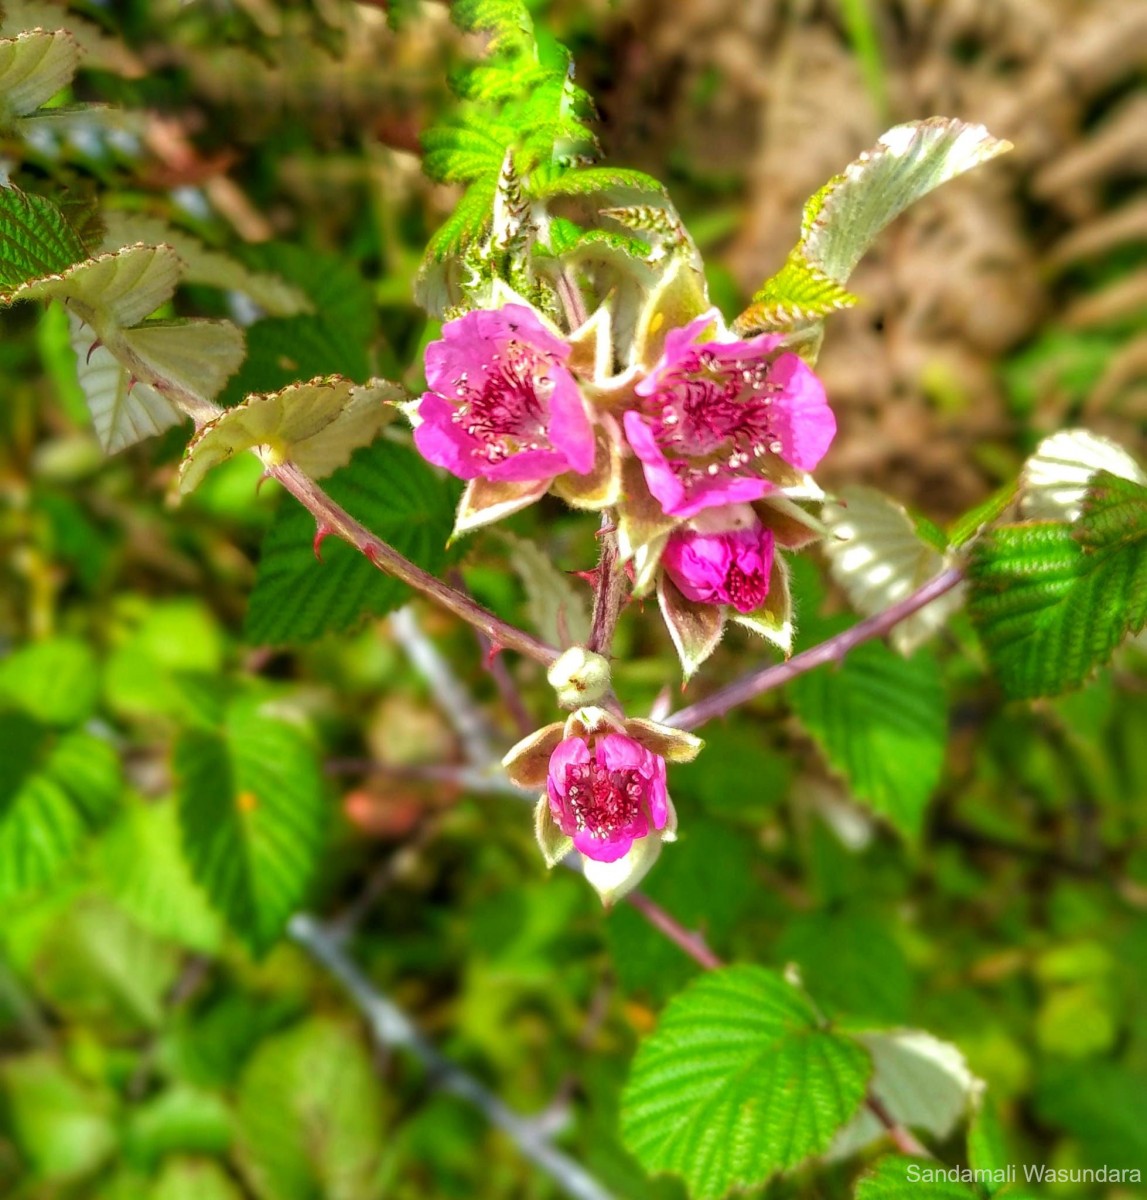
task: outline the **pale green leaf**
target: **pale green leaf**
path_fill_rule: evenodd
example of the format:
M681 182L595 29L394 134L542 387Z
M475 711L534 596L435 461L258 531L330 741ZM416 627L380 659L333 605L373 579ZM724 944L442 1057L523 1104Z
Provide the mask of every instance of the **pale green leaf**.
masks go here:
M10 290L2 297L8 302L30 299L55 299L67 302L70 310L95 328L98 336L106 338L118 328L137 324L171 299L182 274L183 262L170 246L133 245L111 253L101 254Z
M244 1072L239 1085L237 1116L238 1157L245 1177L260 1200L371 1200L383 1195L379 1167L386 1148L383 1125L382 1096L371 1058L363 1044L345 1027L330 1019L314 1018L261 1045Z
M950 118L936 117L892 127L876 143L810 199L804 210L799 250L807 264L844 286L857 263L886 226L909 207L942 184L1012 148L1009 142L993 137L983 126Z
M76 354L77 377L91 413L96 434L105 452L112 454L148 437L160 434L185 418L171 402L148 384L132 381L130 373L105 345L97 344L96 334L73 314L69 314L72 346Z
M325 790L316 754L306 730L262 713L246 702L231 707L222 731L186 729L175 744L174 763L184 854L194 877L233 930L258 953L267 950L279 936L290 914L302 903L317 866L324 840L326 809Z
M101 824L117 800L120 784L119 763L109 743L81 731L56 737L21 713L0 714L0 900L49 884L75 856L89 835Z
M1073 522L1079 518L1089 485L1097 472L1102 471L1142 484L1147 484L1147 476L1131 456L1118 443L1084 429L1062 430L1044 439L1026 462L1020 477L1020 507L1024 516L1031 519Z
M371 443L397 413L393 405L407 397L400 385L373 379L362 387L336 375L300 383L268 395L252 395L205 426L189 445L180 469L180 488L186 494L196 489L208 470L242 452L258 446L264 448L265 460L277 463L291 461L312 478L321 479L348 463L354 451Z
M96 24L80 15L60 0L5 0L0 17L0 29L7 37L23 30L65 30L73 37L81 52L84 67L112 71L134 79L145 73L143 65L121 41L109 36Z
M75 1079L55 1057L45 1052L9 1058L0 1067L0 1087L8 1108L6 1125L24 1156L34 1179L56 1183L81 1178L111 1158L117 1143L111 1095Z
M78 66L80 55L79 46L71 34L61 29L50 31L36 29L21 33L13 38L0 39L0 121L6 122L33 112L70 83Z
M814 1007L801 991L777 974L757 966L740 965L706 973L668 1004L655 1031L640 1045L623 1095L621 1121L623 1141L649 1172L668 1171L683 1176L692 1196L704 1200L763 1183L771 1176L823 1151L841 1126L856 1112L864 1097L870 1069L866 1052L851 1040L824 1029Z
M274 273L253 271L231 256L210 248L195 236L156 216L114 210L105 215L105 234L101 250L114 251L134 244L167 245L173 248L185 265L183 281L241 292L248 296L270 316L284 317L313 311L313 305L302 290Z
M825 665L794 680L786 689L792 707L831 765L843 777L853 797L883 815L906 836L916 839L922 830L926 805L942 773L947 739L946 699L937 663L924 649L905 660L878 642L869 642L851 650L841 663Z
M296 644L353 628L368 614L380 616L402 605L410 593L406 586L376 569L362 554L332 536L321 547L322 560L317 562L313 547L316 530L314 518L290 497L285 497L261 549L255 588L250 599L244 632L246 640L258 644ZM439 572L446 563L446 544L452 525L457 494L455 485L436 474L411 448L381 440L355 453L350 463L325 480L324 490L382 539L431 573Z
M87 256L79 238L58 207L46 198L25 192L9 185L0 187L0 290L6 297L16 287L36 278L62 271Z
M242 1200L242 1193L218 1161L206 1158L170 1158L165 1161L162 1170L152 1186L150 1193L151 1200Z
M245 350L244 332L230 321L196 318L166 320L152 320L123 331L108 347L128 370L155 377L157 381L173 384L205 400L213 400L243 361Z
M919 535L915 523L904 508L873 488L849 485L839 492L838 501L824 505L820 517L831 533L822 544L834 580L843 589L853 607L863 616L876 615L901 601L944 570L947 557ZM963 602L963 590L957 587L898 624L890 635L890 641L902 654L908 655L937 633Z
M960 1049L921 1030L900 1029L858 1034L857 1039L869 1052L875 1067L870 1090L899 1125L929 1133L941 1142L948 1138L975 1107L984 1089L984 1083L972 1074ZM870 1110L865 1109L836 1136L829 1157L846 1157L885 1137L887 1130Z

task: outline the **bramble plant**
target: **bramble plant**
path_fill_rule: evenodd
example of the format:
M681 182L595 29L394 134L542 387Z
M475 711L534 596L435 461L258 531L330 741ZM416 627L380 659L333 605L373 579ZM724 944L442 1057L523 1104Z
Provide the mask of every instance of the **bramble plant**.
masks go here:
M671 998L635 1053L620 1101L620 1140L649 1176L671 1173L698 1199L759 1187L808 1163L851 1166L859 1200L909 1196L903 1159L874 1155L888 1144L926 1170L965 1121L980 1179L942 1184L952 1198L994 1195L984 1180L1008 1164L989 1095L954 1045L867 1008L850 1019L816 991L826 972L758 966L744 944L731 965L639 887L698 865L675 859L696 814L676 794L678 763L722 775L728 809L767 782L735 775L703 741L711 724L777 689L856 807L917 849L949 739L944 683L928 643L968 614L979 646L958 626L965 673L984 667L1008 699L1041 700L1081 686L1147 623L1147 475L1123 447L1080 428L1048 436L993 499L945 531L870 487L822 488L813 475L832 451L837 419L815 366L833 314L860 302L848 289L855 266L888 224L928 193L1011 148L981 126L942 116L895 126L807 201L796 246L743 312L730 319L711 300L703 259L663 184L641 172L601 164L590 98L577 86L569 54L535 28L524 0L456 0L450 17L484 49L451 80L458 102L423 138L425 173L464 190L417 269L414 294L431 319L414 364L395 381L373 377L353 321L340 328L339 279L324 293L291 256L228 256L159 218L68 194L38 160L0 191L0 301L45 303L45 339L68 340L94 432L108 455L194 422L171 495L189 499L245 456L288 494L266 533L245 621L250 644L294 647L390 613L426 684L457 727L465 762L417 763L411 776L530 800L544 865L575 869L608 907L628 907L705 971ZM123 800L126 744L81 692L89 651L68 637L34 642L0 664L0 897L8 905L58 891L95 844L121 878L110 894L145 928L209 962L226 931L259 959L290 937L343 982L380 1040L410 1050L449 1091L478 1106L565 1195L602 1199L613 1191L436 1051L352 961L344 927L302 913L327 850L321 730L274 680L226 678L195 622L175 624L176 651L142 643L116 669L117 719L160 719L170 752L173 801ZM284 1073L329 1091L329 1121L354 1125L349 1097L375 1092L346 1027L314 1017L251 1066L239 1115L244 1185L259 1197L384 1195L384 1170L352 1161L340 1184L322 1150L266 1149L307 1118L295 1110L264 1136L256 1112ZM13 27L23 9L13 4L0 41L0 93L8 140L35 159L39 128L101 117L53 102L80 68L84 26ZM520 729L512 749L405 606L414 592L476 630L501 709ZM540 504L593 527L598 559L574 563L593 600L554 565L544 523L528 538L501 533L501 522ZM657 669L655 702L626 661L661 622L677 655L673 672ZM212 1155L227 1147L226 1118L196 1097L204 1139L175 1135L177 1148ZM240 1196L222 1169L198 1167L162 1195ZM509 619L498 577L509 554L530 595L530 628ZM811 563L822 562L861 619L824 619ZM79 1145L70 1181L103 1178L114 1153L101 1125L100 1146ZM9 1077L15 1107L30 1103L20 1071L41 1071L63 1106L84 1104L40 1058ZM135 1160L115 1196L148 1195L159 1151ZM172 1042L156 1064L126 1071L131 1089L191 1051ZM345 364L339 369L305 342L322 321ZM752 665L730 680L713 656L723 640ZM506 655L543 667L549 691L510 669ZM155 1026L156 991L125 982ZM128 936L106 908L95 941ZM61 1150L49 1142L39 1172L50 1182ZM227 320L210 295L244 296ZM841 946L843 974L863 947ZM642 630L617 640L623 616Z

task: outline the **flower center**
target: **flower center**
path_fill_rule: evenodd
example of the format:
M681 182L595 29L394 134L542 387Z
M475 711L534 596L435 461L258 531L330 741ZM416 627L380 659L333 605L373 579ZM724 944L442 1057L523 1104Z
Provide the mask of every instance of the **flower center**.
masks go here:
M655 437L663 451L680 456L669 460L675 471L683 476L717 475L724 469L737 470L769 452L778 454L782 447L772 430L770 407L775 386L768 379L768 363L739 361L721 362L704 350L688 355L649 402L648 414L652 419Z
M585 763L568 765L565 772L566 796L579 829L587 829L596 837L608 837L626 828L641 814L646 798L646 784L638 771L632 768L610 771L595 759Z
M767 595L767 582L761 570L755 569L746 573L738 563L732 563L728 569L725 581L725 589L729 602L741 613L751 612L763 603Z
M454 381L457 396L462 402L452 418L471 436L482 444L482 455L489 463L497 463L522 450L551 449L547 434L548 407L545 403L553 383L538 371L540 364L538 356L518 343L510 343L503 352L493 353L490 364L483 364L486 375L480 388L473 386L465 372Z

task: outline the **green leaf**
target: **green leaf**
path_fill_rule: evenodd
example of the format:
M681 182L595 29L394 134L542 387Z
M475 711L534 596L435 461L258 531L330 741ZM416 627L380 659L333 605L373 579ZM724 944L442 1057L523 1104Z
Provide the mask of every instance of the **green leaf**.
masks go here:
M262 1044L244 1072L239 1087L237 1115L238 1157L246 1178L261 1200L372 1200L381 1195L380 1162L386 1148L382 1117L382 1096L370 1056L360 1041L343 1026L331 1020L314 1018Z
M780 272L770 278L753 297L753 305L739 319L761 330L783 329L810 321L858 303L858 299L825 273L806 262L798 250L792 252Z
M150 1192L151 1200L242 1200L242 1193L220 1164L210 1159L186 1158L167 1159Z
M0 290L9 291L29 281L45 275L60 272L87 256L79 238L58 207L44 197L26 193L12 186L2 186L0 190Z
M95 706L99 684L98 669L95 656L88 644L76 638L56 637L20 648L0 663L0 700L20 708L35 720L47 725L64 727L78 724L90 716Z
M977 1200L978 1194L975 1189L958 1182L950 1182L939 1172L949 1170L946 1165L931 1159L914 1159L893 1155L884 1158L860 1179L855 1192L855 1200L919 1200L923 1195L929 1200Z
M810 1000L779 975L756 966L739 965L708 973L668 1004L654 1033L640 1045L623 1097L621 1123L623 1140L649 1172L669 1171L683 1176L692 1195L702 1199L757 1185L826 1148L836 1130L853 1115L863 1100L869 1073L868 1056L855 1042L823 1029Z
M947 738L946 698L936 660L922 650L905 660L880 643L867 642L850 651L841 663L825 665L794 680L787 688L790 704L831 765L844 778L853 797L872 806L910 839L921 833L926 805L941 776Z
M124 1157L140 1167L152 1170L170 1154L197 1154L223 1155L229 1150L232 1140L233 1114L228 1104L217 1094L178 1084L133 1107L125 1131Z
M189 444L180 468L180 490L185 494L194 490L211 468L257 446L264 448L264 462L294 462L306 475L319 480L347 463L356 449L369 444L398 413L393 404L406 398L406 392L398 385L375 379L360 387L339 376L328 376L289 386L278 393L249 395L240 406L229 410L203 427Z
M117 1143L110 1097L78 1082L48 1053L9 1058L0 1068L0 1087L8 1105L6 1126L25 1156L34 1178L52 1182L76 1179L88 1174L110 1158Z
M546 641L555 646L586 644L591 628L590 591L558 567L535 542L502 533L499 537L509 546L511 567L520 580L526 592L526 610L531 626Z
M117 903L143 927L160 936L207 955L219 951L222 932L220 920L209 905L204 891L195 883L181 849L178 815L175 802L168 800L157 803L132 802L122 820L109 830L101 843L99 860L108 892Z
M620 190L648 192L665 195L667 190L658 180L640 171L604 166L579 169L559 170L549 167L541 168L530 177L528 191L533 198L542 199L558 196L602 194Z
M1142 484L1147 483L1147 476L1127 451L1113 441L1081 428L1061 431L1044 439L1025 463L1020 480L1020 503L1023 516L1029 519L1075 522L1081 514L1088 488L1097 473L1103 471Z
M366 614L381 616L403 604L409 592L405 585L375 569L363 555L332 537L322 545L322 561L317 563L314 552L315 522L307 511L286 496L264 541L244 632L247 640L256 644L296 644L312 640L327 632L342 632L355 627ZM412 449L381 440L357 452L349 464L325 480L324 488L331 497L381 538L429 572L440 572L446 561L445 547L452 525L457 489L433 472Z
M1077 528L1062 523L1037 523L1002 526L984 535L974 546L969 572L972 587L969 608L994 670L1009 698L1028 698L1057 694L1082 684L1096 668L1106 663L1125 635L1137 632L1147 623L1147 487L1104 471L1094 476Z
M78 65L80 54L79 46L73 36L62 28L49 31L37 29L21 33L14 38L0 39L0 124L7 125L15 118L29 115L71 83Z
M116 803L120 785L119 764L114 750L106 741L79 731L56 737L21 713L0 714L0 901L44 885L55 879Z
M223 731L186 730L175 743L174 762L184 853L194 876L231 927L257 954L266 951L278 938L289 916L303 901L323 848L326 810L323 780L316 754L304 729L263 713L246 701L231 706Z

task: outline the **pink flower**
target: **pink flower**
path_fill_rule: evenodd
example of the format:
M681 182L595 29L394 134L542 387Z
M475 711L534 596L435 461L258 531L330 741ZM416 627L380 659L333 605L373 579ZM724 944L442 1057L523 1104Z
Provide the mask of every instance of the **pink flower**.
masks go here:
M708 507L757 500L777 486L768 478L770 461L778 458L801 471L812 471L826 452L837 429L820 381L795 353L776 353L782 337L768 333L748 340L696 342L702 331L720 321L714 310L667 335L663 354L651 373L635 387L641 407L624 415L626 437L642 465L649 490L669 516L688 518Z
M662 556L662 566L685 598L704 604L731 605L740 613L752 612L762 605L767 595L774 550L774 534L755 519L748 527L712 532L683 528L671 534Z
M543 326L534 312L525 305L509 304L497 310L475 310L443 326L443 338L427 346L425 364L429 388L418 406L419 423L413 435L423 457L465 480L481 477L496 481L534 481L558 476L570 470L584 475L593 468L595 451L594 435L587 409L572 375L565 366L571 351L567 344Z
M556 746L549 761L547 787L551 812L562 832L573 839L574 847L588 858L600 862L613 862L625 856L636 840L665 828L670 812L665 759L624 734L610 733L594 737L592 743L582 736L568 737Z

